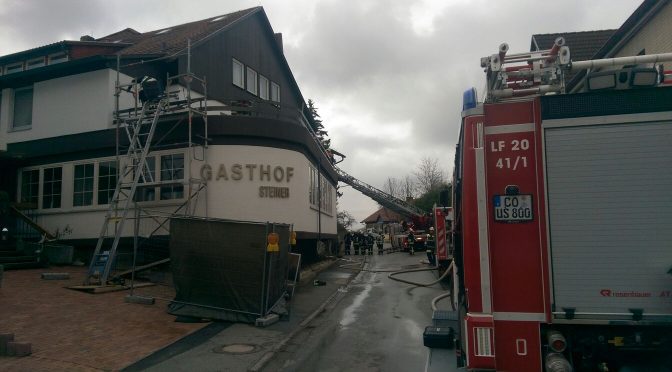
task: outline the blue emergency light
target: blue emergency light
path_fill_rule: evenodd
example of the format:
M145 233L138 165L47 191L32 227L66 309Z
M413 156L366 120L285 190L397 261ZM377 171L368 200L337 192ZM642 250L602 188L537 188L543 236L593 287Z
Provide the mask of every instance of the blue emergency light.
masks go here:
M476 89L472 87L464 92L463 95L463 111L466 110L474 108L477 106L477 94Z

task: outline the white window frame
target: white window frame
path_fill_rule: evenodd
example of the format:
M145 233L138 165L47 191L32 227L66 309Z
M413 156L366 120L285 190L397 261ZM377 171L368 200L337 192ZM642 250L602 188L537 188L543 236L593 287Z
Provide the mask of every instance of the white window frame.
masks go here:
M33 59L27 61L25 66L25 70L29 70L45 66L46 65L46 61L45 57L41 57Z
M269 79L264 76L260 74L259 77L259 96L261 99L268 100L269 98L269 88L270 84L269 83Z
M256 96L258 93L258 74L255 70L248 66L246 69L246 87L248 92Z
M161 183L168 183L168 184L159 188L159 200L182 200L185 196L185 189L183 184L177 186L176 182L184 182L186 170L185 155L182 151L178 153L169 153L156 156L159 160L158 170ZM175 167L175 157L181 157L182 161L182 167ZM170 167L165 169L164 168L164 158L170 158ZM177 172L182 172L182 177L176 178L175 176ZM168 191L170 197L164 197L164 191ZM174 197L175 193L181 193L181 196Z
M36 200L34 201L35 209L40 209L40 168L25 168L20 171L20 182L21 184L19 188L20 193L19 200L23 203L32 203L32 199ZM37 172L37 182L29 182L28 185L31 185L29 189L25 190L26 185L24 177L24 173L29 172L33 175L33 172ZM35 195L32 193L32 185L35 185L36 191ZM25 195L27 190L29 195ZM33 181L31 178L27 181Z
M21 72L24 70L23 67L23 62L18 62L20 63L16 63L5 66L5 74L9 74Z
M34 88L31 84L30 86L18 88L14 90L14 94L12 108L12 115L11 130L14 131L26 130L32 128L32 113L34 104ZM29 122L20 125L16 125L16 93L19 92L28 91L29 89L32 93L31 92L30 109L30 118Z
M42 192L41 199L41 209L45 210L50 209L59 209L63 208L63 178L64 174L63 169L63 165L46 166L42 170L43 175L41 185ZM53 169L60 169L60 179L57 181L51 180L47 182L47 171ZM54 188L57 183L60 184L60 189L58 193L54 192ZM51 197L52 202L47 206L45 198ZM53 200L56 200L56 196L58 196L58 205L54 206ZM48 182L51 186L50 193L47 193L47 186Z
M280 85L272 81L271 82L271 92L270 97L272 102L280 103Z
M48 56L48 63L49 65L61 63L66 62L69 60L67 53L63 52L62 53L58 53L52 54Z
M143 187L143 183L148 182L155 183L157 179L157 157L155 153L147 156L145 160L149 173L143 164L141 171L143 172L145 180L144 181L142 175L138 180L138 184L135 196L134 197L137 202L157 202L157 189L156 185ZM147 197L151 194L151 198Z
M108 205L114 196L114 192L116 188L118 173L118 165L115 160L103 160L98 161L96 165L95 176L94 198L96 199L96 205ZM101 175L101 166L105 165L105 166L109 163L114 164L114 175L110 174L105 175ZM101 180L103 177L109 181L113 180L112 185L108 185L105 189L101 189ZM107 202L101 202L101 193L105 193L107 196Z
M308 186L308 201L312 207L317 208L317 169L311 165L307 167L309 167L310 179L310 183Z
M242 89L245 89L245 67L243 63L233 58L232 61L232 83ZM238 81L236 78L236 71L238 67L239 69L240 75Z
M95 205L94 200L96 193L96 187L95 183L96 179L96 162L88 162L86 163L74 163L72 169L73 188L72 189L72 204L73 208L89 207ZM76 170L78 166L84 167L84 173L83 177L77 177L77 170ZM83 182L83 186L81 191L76 191L76 185L78 181ZM76 195L82 194L82 203L79 205L76 204ZM90 191L86 189L86 179L90 179L91 183ZM89 177L86 173L86 166L91 166L91 173ZM91 195L90 201L87 205L85 197L87 193Z

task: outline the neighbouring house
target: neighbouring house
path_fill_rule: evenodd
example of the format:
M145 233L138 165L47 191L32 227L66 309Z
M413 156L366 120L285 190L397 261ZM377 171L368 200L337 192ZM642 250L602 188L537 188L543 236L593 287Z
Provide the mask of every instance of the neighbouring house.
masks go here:
M175 213L185 204L198 217L291 224L297 235L298 251L312 255L319 240L329 244L336 236L336 194L337 174L309 128L312 117L283 52L282 35L274 32L263 8L256 7L148 32L128 28L103 37L84 36L78 41L61 41L0 57L0 189L8 193L12 201L43 228L69 244L90 249L98 237L123 164L131 160L116 156L118 147L122 149L130 143L114 120L118 112L130 112L139 104L132 92L120 91L115 99L116 84L129 84L135 77L152 76L170 88L171 100L201 99L201 115L189 116L183 106L177 105L159 119L145 170L155 182L142 186L135 195L135 202L160 215ZM144 236L159 228L159 234L168 235L168 229L147 218L142 220L139 234ZM204 84L184 77L187 71L204 80ZM133 237L132 223L124 237Z
M618 29L594 31L545 34L536 34L532 36L530 51L549 49L557 36L563 36L570 50L573 61L665 53L672 53L672 0L645 0L641 4ZM576 74L571 74L566 77L567 92L579 92L584 90L585 78L586 74L592 72L584 70ZM665 63L665 70L672 70L671 64Z
M397 224L406 219L404 217L397 213L385 207L381 207L375 212L364 219L361 223L365 224L366 230L371 228L384 233L389 233L389 226Z

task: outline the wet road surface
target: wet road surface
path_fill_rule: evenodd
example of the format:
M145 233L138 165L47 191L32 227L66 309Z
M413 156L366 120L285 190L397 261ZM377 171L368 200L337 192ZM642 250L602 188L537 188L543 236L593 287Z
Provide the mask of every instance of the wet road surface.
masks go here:
M364 270L353 279L312 323L292 340L285 350L278 355L264 370L277 371L424 371L427 364L429 349L423 346L422 336L425 326L431 324L431 300L446 291L438 284L428 288L411 286L388 279L388 272L374 272L380 270L399 270L429 267L419 261L426 258L424 254L391 253L393 254L367 256ZM426 271L400 275L404 279L425 283L434 281L437 277L436 271ZM347 268L338 268L321 274L317 279L329 282L347 275ZM456 371L453 357L441 360L441 371ZM361 260L364 256L345 256L346 259ZM441 307L448 307L448 302Z

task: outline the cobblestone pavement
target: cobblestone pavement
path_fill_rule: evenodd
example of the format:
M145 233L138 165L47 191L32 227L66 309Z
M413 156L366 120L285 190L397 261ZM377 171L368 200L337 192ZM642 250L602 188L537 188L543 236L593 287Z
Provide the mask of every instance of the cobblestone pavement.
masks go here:
M25 357L0 357L0 371L77 371L118 370L204 327L205 323L187 324L174 322L175 317L166 313L165 308L166 302L159 301L154 305L127 304L123 301L128 291L99 294L90 294L64 288L73 285L80 285L84 280L86 267L60 267L59 268L6 271L0 290L0 333L14 333L16 341L32 343L32 355ZM169 299L174 297L174 288L165 286L142 287L142 294ZM44 272L69 272L70 280L42 280L39 275Z

